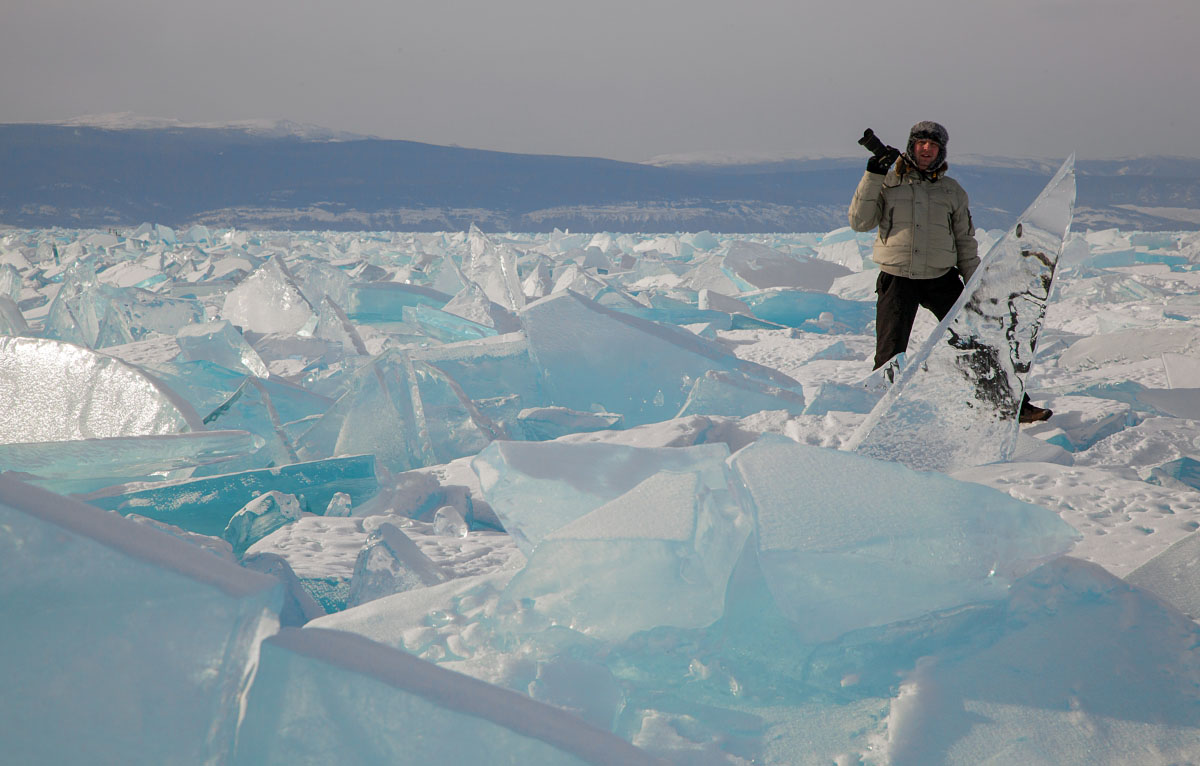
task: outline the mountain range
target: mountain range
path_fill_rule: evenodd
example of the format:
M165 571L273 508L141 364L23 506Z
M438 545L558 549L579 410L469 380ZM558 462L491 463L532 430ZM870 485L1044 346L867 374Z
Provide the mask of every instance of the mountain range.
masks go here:
M473 223L486 231L549 231L666 232L670 231L771 232L829 231L846 225L846 209L867 157L746 162L669 161L634 163L594 158L507 153L341 134L287 123L190 126L164 121L152 125L15 123L0 125L0 225L24 228L119 228L150 221L180 228L192 225L283 230L464 230ZM1078 198L1074 229L1200 230L1200 159L1167 157L1077 161ZM976 226L1005 229L1033 199L1057 167L1058 162L987 157L952 158L950 173L969 191Z

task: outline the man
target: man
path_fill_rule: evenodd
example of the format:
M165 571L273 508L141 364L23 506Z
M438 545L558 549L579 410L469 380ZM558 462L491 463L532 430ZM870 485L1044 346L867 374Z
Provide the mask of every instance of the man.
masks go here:
M897 354L906 351L918 307L929 309L940 321L951 309L979 264L978 248L965 190L953 179L946 176L948 131L937 122L921 121L912 127L904 154L893 152L873 155L856 190L849 209L849 221L853 230L863 232L879 227L872 258L878 265L875 369L880 368ZM1052 411L1031 405L1027 396L1022 400L1020 422L1032 422L1049 418Z

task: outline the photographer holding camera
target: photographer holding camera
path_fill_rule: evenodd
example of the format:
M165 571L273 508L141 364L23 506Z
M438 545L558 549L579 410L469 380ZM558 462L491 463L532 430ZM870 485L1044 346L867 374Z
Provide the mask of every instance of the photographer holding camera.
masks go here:
M904 153L883 143L868 129L859 142L873 153L849 207L850 228L861 233L879 227L872 257L881 270L876 285L877 305L875 370L883 366L896 354L906 351L918 307L929 309L940 321L951 309L980 262L966 191L953 179L945 176L948 132L940 123L922 120L912 127ZM1032 406L1026 396L1021 405L1020 422L1031 422L1048 418L1051 411Z

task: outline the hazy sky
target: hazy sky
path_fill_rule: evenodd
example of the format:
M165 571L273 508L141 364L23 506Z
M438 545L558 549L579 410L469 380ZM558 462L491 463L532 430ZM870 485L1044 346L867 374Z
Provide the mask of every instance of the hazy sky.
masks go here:
M703 152L781 155L855 155L863 128L872 127L885 141L901 145L912 122L931 118L949 127L950 152L1060 158L1075 150L1082 159L1157 153L1200 156L1200 57L1196 52L1200 0L821 0L592 0L130 0L4 0L0 8L0 123L64 120L86 114L122 112L192 121L286 119L376 136L508 151L596 156L638 161L658 155Z

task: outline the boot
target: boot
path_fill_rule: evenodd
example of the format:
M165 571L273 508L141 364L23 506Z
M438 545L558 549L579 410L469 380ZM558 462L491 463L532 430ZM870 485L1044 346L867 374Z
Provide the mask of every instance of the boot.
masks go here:
M1053 415L1052 410L1035 406L1026 398L1022 402L1019 417L1019 423L1033 423L1047 420Z

